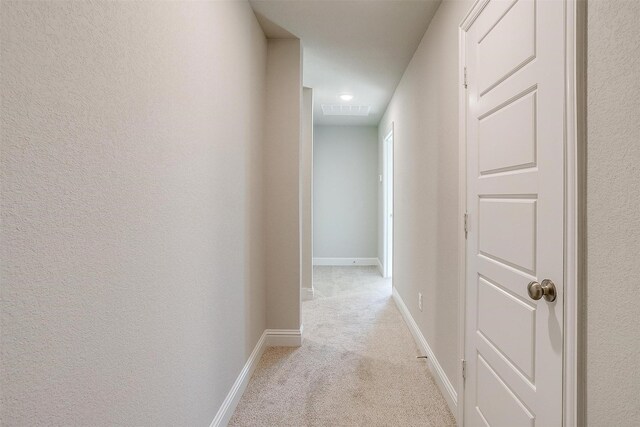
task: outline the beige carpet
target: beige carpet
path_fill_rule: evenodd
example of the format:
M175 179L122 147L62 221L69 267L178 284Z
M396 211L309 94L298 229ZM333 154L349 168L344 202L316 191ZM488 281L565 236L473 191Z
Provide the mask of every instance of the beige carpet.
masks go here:
M315 299L303 303L304 339L301 348L270 348L266 350L229 424L235 426L453 426L455 421L427 368L424 360L415 358L419 353L410 333L392 299L389 281L382 279L375 267L314 267Z

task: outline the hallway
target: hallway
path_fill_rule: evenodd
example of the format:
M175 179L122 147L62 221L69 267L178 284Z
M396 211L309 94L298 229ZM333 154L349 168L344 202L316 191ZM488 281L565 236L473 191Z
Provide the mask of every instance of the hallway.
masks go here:
M434 426L640 427L640 137L640 0L361 0L42 1L0 0L0 426L282 427Z
M385 425L422 426L438 426L455 425L455 421L423 361L416 358L418 350L409 331L391 297L391 285L388 280L381 278L375 267L335 267L315 266L314 271L315 299L303 302L304 337L302 348L275 347L266 350L245 392L229 425L234 426L309 426L328 425L335 426L356 425L379 426Z

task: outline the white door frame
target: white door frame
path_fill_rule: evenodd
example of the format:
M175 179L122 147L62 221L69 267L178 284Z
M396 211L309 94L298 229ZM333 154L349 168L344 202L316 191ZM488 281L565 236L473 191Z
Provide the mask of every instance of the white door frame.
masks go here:
M565 192L565 274L563 408L563 423L565 427L576 427L584 421L582 387L583 382L580 373L584 372L582 351L583 341L581 337L582 315L580 309L583 291L578 285L584 279L584 253L585 183L585 102L586 84L584 60L586 42L586 0L555 0L564 1L565 7ZM459 329L458 353L461 366L458 376L457 410L456 417L459 426L464 426L464 382L462 364L465 352L466 292L466 156L466 128L465 49L466 32L490 0L476 0L460 25L459 34L459 228L458 238L459 282Z
M385 135L382 144L383 166L383 235L383 252L384 256L383 275L386 278L391 278L393 269L393 222L394 202L393 197L394 193L393 189L394 159L393 152L394 148L394 125L392 121L390 129ZM389 156L389 150L391 150L391 156ZM391 174L388 173L390 168ZM391 240L388 236L391 235Z

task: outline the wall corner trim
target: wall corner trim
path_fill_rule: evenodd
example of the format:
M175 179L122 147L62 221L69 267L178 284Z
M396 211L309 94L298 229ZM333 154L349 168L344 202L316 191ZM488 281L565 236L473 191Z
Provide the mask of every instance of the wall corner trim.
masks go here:
M218 411L215 417L209 427L222 427L227 426L236 408L263 353L267 346L267 331L265 330L258 341L252 352Z
M419 348L427 358L427 364L451 411L454 415L457 414L457 393L449 379L442 368L430 347L395 287L393 287L393 298L396 304L412 334L415 341Z
M298 329L269 329L265 330L266 338L266 346L271 347L279 346L286 347L300 347L302 344L303 325Z
M314 257L313 260L313 265L328 266L378 266L379 263L378 258L324 258Z
M312 300L314 297L314 289L313 287L309 288L304 287L302 288L301 289L301 295L302 301Z
M266 348L278 346L291 347L301 347L303 328L302 324L299 330L294 329L290 330L284 329L266 329L261 336L248 359L219 409L215 417L209 427L225 427L229 422Z
M382 263L378 257L377 260L377 266L380 273L384 278L384 268L382 264Z

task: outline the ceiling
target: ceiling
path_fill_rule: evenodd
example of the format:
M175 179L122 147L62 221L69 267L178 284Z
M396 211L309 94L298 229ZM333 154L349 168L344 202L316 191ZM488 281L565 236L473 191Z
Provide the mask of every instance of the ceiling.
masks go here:
M314 123L320 125L377 125L380 120L393 93L427 28L441 0L249 0L267 38L300 38L304 48L303 78L305 86L313 88L314 96ZM371 105L370 115L366 117L346 116L323 116L321 104ZM352 94L354 98L347 102L340 100L339 95L344 93Z

